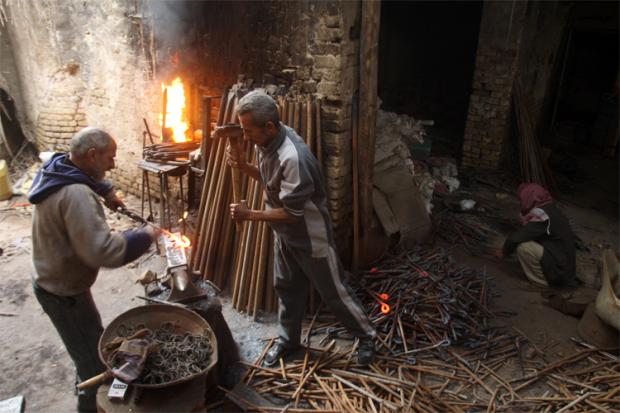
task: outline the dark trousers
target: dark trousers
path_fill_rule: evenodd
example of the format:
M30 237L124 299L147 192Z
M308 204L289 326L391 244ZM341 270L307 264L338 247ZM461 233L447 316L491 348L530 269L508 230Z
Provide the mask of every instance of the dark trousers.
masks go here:
M78 381L83 381L104 371L104 367L98 356L98 342L103 330L100 316L92 297L90 290L74 296L60 296L50 293L33 283L35 295L40 304L53 323L75 365ZM97 387L91 387L78 393L78 406L85 409L92 409L96 407L96 397Z
M314 286L320 295L323 302L328 308L353 336L360 338L374 337L376 333L360 304L344 280L344 270L334 248L330 246L326 257L314 258L309 252L301 251L289 247L277 237L274 244L275 263L274 270L274 285L279 301L278 315L279 327L279 340L287 346L294 347L300 343L301 327L305 313L309 282Z

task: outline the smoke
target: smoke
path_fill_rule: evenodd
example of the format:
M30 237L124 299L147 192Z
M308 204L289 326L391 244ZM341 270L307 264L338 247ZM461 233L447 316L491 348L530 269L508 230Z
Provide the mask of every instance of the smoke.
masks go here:
M200 15L201 2L196 1L170 0L150 0L144 2L144 14L148 21L153 41L154 57L158 71L158 77L167 77L172 75L180 69L180 53L188 43L187 34L190 33Z

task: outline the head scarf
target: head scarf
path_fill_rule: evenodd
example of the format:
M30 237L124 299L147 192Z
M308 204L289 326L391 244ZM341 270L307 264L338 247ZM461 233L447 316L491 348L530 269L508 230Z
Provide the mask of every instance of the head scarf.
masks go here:
M517 195L520 201L521 209L520 216L522 224L525 225L530 222L541 222L547 220L548 216L539 207L552 203L553 199L550 193L544 188L538 184L534 183L525 183L520 185L517 191Z

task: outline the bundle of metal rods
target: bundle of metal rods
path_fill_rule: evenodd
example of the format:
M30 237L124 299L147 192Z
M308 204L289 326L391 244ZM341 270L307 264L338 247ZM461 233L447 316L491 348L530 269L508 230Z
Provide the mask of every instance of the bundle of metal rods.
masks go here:
M143 147L143 158L148 161L158 162L173 161L180 159L188 159L190 153L200 147L200 142L188 141L189 142L167 143L163 143L150 145Z
M208 158L190 264L192 269L201 273L205 279L212 280L219 288L224 288L226 283L230 284L234 308L256 317L259 311L273 312L276 308L276 298L273 291L272 262L272 233L266 223L251 221L243 223L240 231L235 231L235 226L230 217L228 205L232 202L231 179L230 169L227 164L225 152L227 142L222 139L208 141ZM282 122L291 126L302 136L321 162L321 101L308 96L276 97ZM238 121L234 115L237 102L243 92L236 85L223 94L217 121L217 126ZM264 193L260 183L242 175L242 197L252 209L264 209ZM256 165L256 154L252 145L246 145L246 162ZM316 304L314 290L310 295L311 310ZM211 133L204 133L205 139L210 139Z
M433 214L433 218L436 234L441 238L453 245L458 244L463 245L470 254L477 255L492 254L495 249L499 247L498 242L502 237L502 234L485 223L477 216L472 214L458 213L454 213L447 208L437 213Z
M450 257L442 248L424 249L419 247L384 259L378 265L362 275L358 289L358 296L379 334L378 345L391 355L408 354L410 350L429 346L448 347L452 344L463 344L472 339L476 340L480 338L487 327L487 318L492 315L486 307L490 294L489 281L485 273L465 267L456 267Z
M523 98L519 77L517 76L513 85L513 105L518 133L519 153L519 157L522 182L534 182L539 184L553 192L556 192L556 188L552 173L546 162L544 161L539 143L535 136L527 105Z
M557 361L549 362L548 355L517 330L487 325L490 313L486 306L490 288L483 273L455 266L441 249L402 253L383 261L379 266L365 274L358 291L377 330L378 356L372 365L364 369L355 364L356 346L336 339L343 328L318 311L304 330L306 347L295 358L270 369L261 365L273 339L254 363L246 363L248 370L244 381L261 395L273 401L282 403L285 411L392 412L549 411L608 411L620 402L620 365L618 357L574 339L580 348L578 352ZM273 408L259 406L235 397L237 402L254 411L274 411ZM309 344L316 333L323 333L323 340Z

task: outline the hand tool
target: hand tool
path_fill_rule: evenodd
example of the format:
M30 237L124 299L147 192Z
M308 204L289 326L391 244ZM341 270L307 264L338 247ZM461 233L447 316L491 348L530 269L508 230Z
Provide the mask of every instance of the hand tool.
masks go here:
M99 384L113 377L117 377L125 383L130 383L139 377L143 369L149 353L155 349L147 340L141 339L122 340L118 349L114 351L113 360L113 368L78 384L77 387L80 390Z

